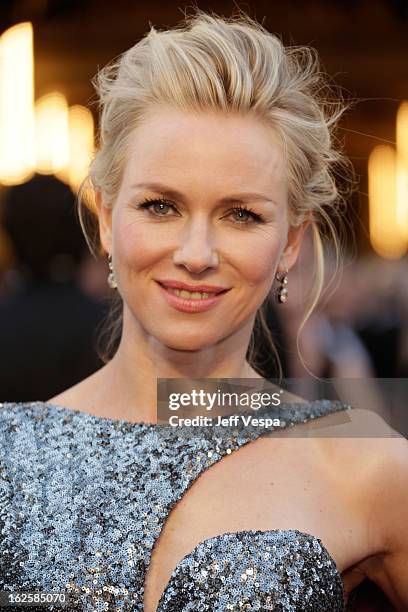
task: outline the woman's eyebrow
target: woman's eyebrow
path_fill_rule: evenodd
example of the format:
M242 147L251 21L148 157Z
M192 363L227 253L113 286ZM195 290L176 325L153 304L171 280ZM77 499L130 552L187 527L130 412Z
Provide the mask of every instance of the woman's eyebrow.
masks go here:
M176 199L185 204L187 203L187 199L181 192L157 182L147 182L145 183L140 183L131 185L131 189L149 189L157 192L166 197ZM243 203L252 201L269 202L277 206L279 205L268 196L262 194L249 192L242 192L244 193L234 194L221 198L220 203Z

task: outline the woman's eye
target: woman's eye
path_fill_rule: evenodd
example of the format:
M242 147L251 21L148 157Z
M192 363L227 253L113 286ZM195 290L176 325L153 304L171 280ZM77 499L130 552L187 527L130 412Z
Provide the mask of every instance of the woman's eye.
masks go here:
M153 199L149 200L146 200L138 206L141 208L151 210L153 209L154 213L158 216L166 216L166 211L169 207L174 210L175 208L174 204L165 200L159 199Z
M153 199L146 199L145 201L138 205L138 208L147 209L155 216L161 217L168 216L167 213L169 209L176 210L175 204L164 199L158 198ZM228 216L235 216L235 225L249 225L263 222L263 218L261 214L256 213L250 209L242 207L236 207L228 213Z
M233 209L232 214L236 215L237 223L239 224L246 225L259 222L262 222L263 218L262 216L249 209L241 207ZM248 224L248 219L252 219L250 220Z

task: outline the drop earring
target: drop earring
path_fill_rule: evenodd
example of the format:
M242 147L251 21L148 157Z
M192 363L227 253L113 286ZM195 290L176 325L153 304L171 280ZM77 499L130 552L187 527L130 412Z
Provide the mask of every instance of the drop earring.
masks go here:
M117 288L117 285L114 272L112 258L111 254L108 254L108 260L109 274L107 280L108 284L110 288L115 289Z
M279 305L287 301L288 291L287 287L288 281L288 269L285 265L285 273L280 276L277 272L275 278L281 283L277 290L276 295L276 300Z

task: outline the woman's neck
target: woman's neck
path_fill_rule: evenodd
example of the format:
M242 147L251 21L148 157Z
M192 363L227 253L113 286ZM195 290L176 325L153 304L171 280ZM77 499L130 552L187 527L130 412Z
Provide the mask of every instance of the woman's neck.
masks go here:
M250 321L235 333L217 343L198 350L180 350L167 346L162 339L148 334L144 328L133 317L130 312L124 310L122 337L117 351L111 361L88 379L88 384L83 386L83 391L92 397L92 409L110 418L120 418L131 421L155 422L157 415L157 379L175 378L188 379L229 378L227 379L263 378L246 362L246 350L249 343L254 321Z

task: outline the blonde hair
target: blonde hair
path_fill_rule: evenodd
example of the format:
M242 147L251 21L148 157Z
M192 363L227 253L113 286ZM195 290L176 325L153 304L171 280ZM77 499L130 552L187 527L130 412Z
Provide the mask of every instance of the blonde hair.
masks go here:
M300 358L299 335L321 296L324 276L324 252L322 240L327 229L336 254L337 270L340 259L340 240L332 216L341 217L341 209L346 200L347 189L339 187L336 177L340 169L351 169L350 163L343 155L334 133L339 118L347 107L339 90L321 70L317 52L312 48L304 46L284 46L280 39L239 9L238 14L226 18L194 8L194 15L185 16L182 25L160 32L153 27L140 41L100 70L92 81L98 96L100 117L97 148L87 176L80 189L78 199L81 224L91 252L96 256L102 254L95 206L91 198L95 190L100 191L106 204L112 206L120 186L130 135L153 105L166 105L186 112L209 111L228 113L253 114L272 127L282 142L286 162L289 194L289 218L291 226L297 227L306 219L310 220L314 240L315 272L310 301L298 330L297 345ZM257 313L253 332L247 353L248 362L258 370L255 334L261 330L275 355L282 376L281 364L265 318L266 300ZM110 324L105 330L109 342L101 356L107 362L121 334L121 297L115 295L110 314ZM91 197L84 197L89 186Z

